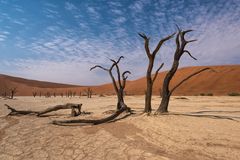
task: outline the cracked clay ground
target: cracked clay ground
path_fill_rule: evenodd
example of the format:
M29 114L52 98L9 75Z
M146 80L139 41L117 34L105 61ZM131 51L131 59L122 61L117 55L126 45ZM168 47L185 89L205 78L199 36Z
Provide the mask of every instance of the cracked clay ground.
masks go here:
M172 97L170 104L170 115L154 116L149 116L140 113L144 106L144 96L127 96L126 101L127 105L135 110L135 114L119 121L95 126L56 126L49 123L53 120L60 119L70 119L68 110L51 113L51 116L38 118L34 116L6 116L8 111L4 105L6 103L19 109L24 109L41 110L47 107L70 102L73 103L83 103L83 110L93 112L93 114L75 118L99 118L107 115L102 113L108 110L115 109L115 97L110 96L108 97L94 97L88 100L86 97L78 98L48 98L18 97L14 100L5 100L0 97L0 160L21 159L27 160L40 159L54 159L59 160L64 159L69 160L73 159L77 160L116 159L129 159L133 160L154 159L158 160L165 159L183 159L187 160L194 159L201 159L208 160L217 159L222 160L226 159L231 160L240 160L240 97L186 97L189 99L177 99L177 97ZM159 97L153 97L153 106L155 110L158 107Z

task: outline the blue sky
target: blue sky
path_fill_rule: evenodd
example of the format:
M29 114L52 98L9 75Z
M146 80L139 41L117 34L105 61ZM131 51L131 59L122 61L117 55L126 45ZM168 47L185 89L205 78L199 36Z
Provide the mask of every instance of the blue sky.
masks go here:
M195 31L187 36L198 40L197 42L190 44L188 48L194 56L198 58L198 62L193 60L187 56L183 56L180 66L233 64L240 64L240 0L127 0L110 1L102 0L0 0L0 73L29 78L56 82L86 85L110 82L108 75L101 70L97 70L90 72L89 68L96 64L100 64L107 67L110 64L108 58L117 58L122 54L125 58L121 64L122 69L127 69L132 71L131 79L135 79L145 75L146 70L147 58L144 49L143 40L136 34L141 31L151 37L150 46L152 50L160 39L176 31L175 23L184 29L194 29ZM174 39L166 43L160 51L156 60L155 67L156 69L161 62L165 62L164 71L170 67L175 47Z

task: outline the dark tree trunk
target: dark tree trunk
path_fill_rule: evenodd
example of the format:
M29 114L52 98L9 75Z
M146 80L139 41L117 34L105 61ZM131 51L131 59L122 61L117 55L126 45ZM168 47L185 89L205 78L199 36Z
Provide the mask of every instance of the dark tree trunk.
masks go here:
M118 99L117 106L117 110L121 109L122 105L123 103L124 105L124 98L122 97L124 97L123 93L123 89L120 88L118 92L118 97L117 95Z
M15 94L17 93L17 88L16 87L11 89L10 90L10 94L11 92L10 99L13 99Z
M153 88L151 81L150 83L147 79L147 88L145 96L145 105L144 112L149 113L152 111L151 103L152 97L152 86Z
M170 82L176 72L179 65L179 62L176 60L174 60L172 67L168 73L167 74L164 80L162 90L162 98L159 108L158 107L157 112L163 113L164 112L168 112L168 106L171 94L171 91L170 93L169 88Z
M181 31L178 27L178 33L176 39L176 48L174 56L174 60L171 68L165 76L162 88L162 99L159 107L156 112L157 113L163 113L168 112L168 108L170 97L175 89L177 88L187 80L196 75L204 71L209 69L210 68L205 68L192 74L183 80L170 90L169 87L170 83L178 68L180 59L183 54L186 53L192 58L195 60L197 60L196 58L192 56L190 52L187 50L185 50L185 48L188 43L196 41L197 40L194 40L186 41L184 35L185 37L185 34L192 31L192 30Z
M157 77L159 71L163 66L163 62L160 66L156 71L154 76L152 79L152 70L153 68L156 55L163 44L166 41L170 39L174 36L175 33L159 41L158 45L156 47L152 53L151 52L149 48L149 39L151 39L144 34L138 34L144 39L145 43L145 51L147 55L149 61L148 62L148 67L146 75L146 82L147 80L146 86L145 101L145 105L144 112L149 113L152 111L151 101L152 99L152 94L153 86L154 82Z
M151 101L152 99L152 95L153 81L151 75L152 77L152 71L154 63L154 57L151 55L149 58L149 63L146 75L147 87L146 85L147 89L146 87L145 101L145 105L144 112L149 113L152 111Z
M170 95L168 94L164 94L162 97L162 102L161 100L160 106L157 110L157 112L164 113L164 112L168 112L168 106L170 98Z

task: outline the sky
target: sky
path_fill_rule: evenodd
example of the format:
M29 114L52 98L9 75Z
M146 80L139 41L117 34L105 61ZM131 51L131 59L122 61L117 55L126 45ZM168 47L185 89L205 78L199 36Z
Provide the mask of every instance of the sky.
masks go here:
M191 29L195 30L187 35L187 39L195 39L199 40L191 44L186 48L199 60L195 61L185 54L180 61L180 67L209 65L240 64L240 0L125 0L15 0L0 0L0 73L32 79L63 83L85 85L94 85L106 83L111 81L107 73L101 70L88 71L91 67L98 64L108 68L111 64L109 58L116 59L120 56L126 57L120 63L121 70L130 70L132 73L130 80L136 79L145 75L148 61L144 48L144 42L142 38L138 36L138 33L145 33L150 39L150 48L152 52L159 40L175 32L176 32L176 24L182 29ZM171 65L175 48L175 41L172 39L164 44L157 56L154 69L158 68L161 63L165 63L163 70L167 70Z

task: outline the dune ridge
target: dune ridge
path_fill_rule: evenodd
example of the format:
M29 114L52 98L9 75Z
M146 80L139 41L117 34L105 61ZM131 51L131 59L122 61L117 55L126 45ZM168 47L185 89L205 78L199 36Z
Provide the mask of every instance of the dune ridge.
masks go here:
M223 65L221 66L200 66L188 67L180 68L177 72L172 81L170 87L174 86L187 76L192 73L205 67L211 67L214 71L210 70L202 73L196 76L189 80L181 86L175 91L174 95L198 95L202 93L206 94L210 93L214 95L226 95L235 92L240 93L240 65ZM84 86L65 84L54 83L27 79L5 75L0 74L0 91L1 95L5 90L8 90L13 87L17 87L18 91L16 95L21 96L31 96L33 91L44 94L45 92L55 93L60 96L60 92L64 94L69 91L76 92L76 95L79 95L81 91L83 93L87 87L91 87L95 94L115 94L111 83L109 83L97 86ZM143 95L145 91L146 85L146 81L145 76L141 78L133 81L128 81L126 88L126 93L130 95ZM159 95L159 91L162 85L164 76L166 75L166 71L159 74L155 82L153 92L154 95Z

